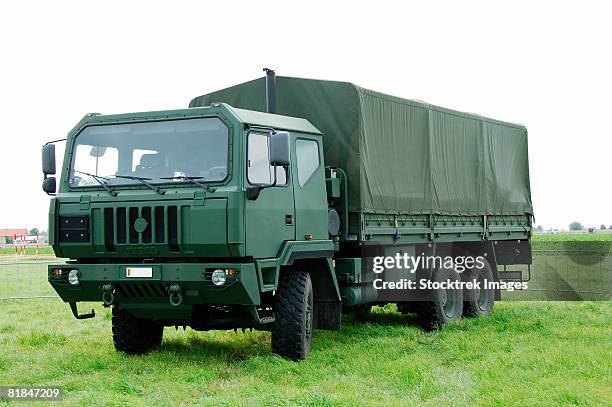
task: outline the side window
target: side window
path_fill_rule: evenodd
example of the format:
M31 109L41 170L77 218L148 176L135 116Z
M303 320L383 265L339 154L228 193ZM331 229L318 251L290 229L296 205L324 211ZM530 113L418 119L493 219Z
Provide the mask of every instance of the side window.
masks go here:
M296 142L296 152L297 168L298 182L301 188L303 187L319 166L320 162L318 144L316 141L312 140L298 139Z
M247 178L251 184L270 184L274 182L274 167L270 165L269 156L269 138L266 134L253 133L249 133L248 139ZM280 167L276 167L277 185L287 185L286 169Z

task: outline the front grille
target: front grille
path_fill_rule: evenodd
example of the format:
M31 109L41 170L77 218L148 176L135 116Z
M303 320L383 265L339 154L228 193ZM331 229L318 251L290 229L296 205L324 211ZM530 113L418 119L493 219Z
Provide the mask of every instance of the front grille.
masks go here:
M178 214L176 206L168 207L168 240L171 251L175 252L179 252L178 243Z
M155 207L154 213L156 221L155 224L155 243L163 243L164 241L165 231L164 212L164 207Z
M129 229L128 227L130 243L134 244L138 244L139 242L139 234L135 229L133 225L139 217L139 208L134 207L130 207L129 210Z
M116 230L117 236L116 240L117 244L126 244L126 227L127 223L126 218L126 208L117 208L117 226ZM107 236L106 239L112 239L112 236Z
M167 244L172 252L180 252L180 209L176 206L143 206L139 207L132 206L128 207L105 208L103 212L104 220L104 245L107 251L114 253L119 245L136 245ZM140 228L135 227L138 222Z
M142 240L143 244L148 244L152 243L152 227L148 226L142 235ZM152 220L151 217L151 207L143 207L142 210L141 216L145 219L148 225L151 225Z
M114 212L112 208L104 208L104 232L105 236L112 237L114 233ZM108 251L113 252L115 251L114 237L110 239L105 239L105 246Z
M119 296L127 298L127 297L136 298L168 298L169 296L166 286L161 283L147 283L139 282L137 283L120 283L115 285L116 291Z

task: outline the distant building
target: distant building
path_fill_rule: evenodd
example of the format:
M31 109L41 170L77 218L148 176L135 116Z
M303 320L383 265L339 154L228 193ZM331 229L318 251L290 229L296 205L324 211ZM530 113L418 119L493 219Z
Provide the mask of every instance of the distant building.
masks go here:
M0 229L0 243L6 244L13 240L15 236L27 236L28 234L28 230L24 228L25 229Z

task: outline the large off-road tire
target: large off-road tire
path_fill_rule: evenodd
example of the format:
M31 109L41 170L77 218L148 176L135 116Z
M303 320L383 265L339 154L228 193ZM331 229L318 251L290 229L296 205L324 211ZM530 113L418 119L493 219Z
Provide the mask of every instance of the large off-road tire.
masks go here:
M371 316L372 304L361 304L363 305L359 305L352 307L353 314L356 320L366 320Z
M427 330L432 330L440 327L445 324L459 321L462 315L463 303L463 290L459 289L450 289L446 290L440 289L432 290L428 293L428 300L419 303L417 314L418 320L421 326ZM459 273L453 269L437 269L432 272L431 282L462 281Z
M484 286L485 280L491 283L494 279L492 268L489 262L485 260L483 268L478 269L476 267L469 271L464 272L464 281L478 282L480 285L480 289L465 289L463 293L464 300L463 307L463 316L468 317L477 317L491 314L494 306L495 294L495 290Z
M417 312L418 308L417 307L418 303L416 302L399 302L395 305L397 305L397 311L403 314L408 314Z
M112 310L112 328L114 345L116 350L129 354L141 354L146 353L160 347L163 335L163 326L154 320L137 318L125 310L120 308L114 307Z
M272 352L291 360L304 360L310 352L313 332L313 289L309 273L298 271L289 271L281 274L278 289L275 296L274 305L275 322L272 327Z

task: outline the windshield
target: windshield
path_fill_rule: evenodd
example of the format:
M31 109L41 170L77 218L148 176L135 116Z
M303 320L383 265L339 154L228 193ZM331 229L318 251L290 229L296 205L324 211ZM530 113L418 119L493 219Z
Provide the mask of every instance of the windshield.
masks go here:
M194 119L92 126L85 128L76 138L69 177L69 185L73 187L92 186L100 186L100 180L109 185L122 185L139 183L138 177L151 183L186 182L189 177L196 178L201 182L219 182L227 177L229 129L219 118L201 118Z

